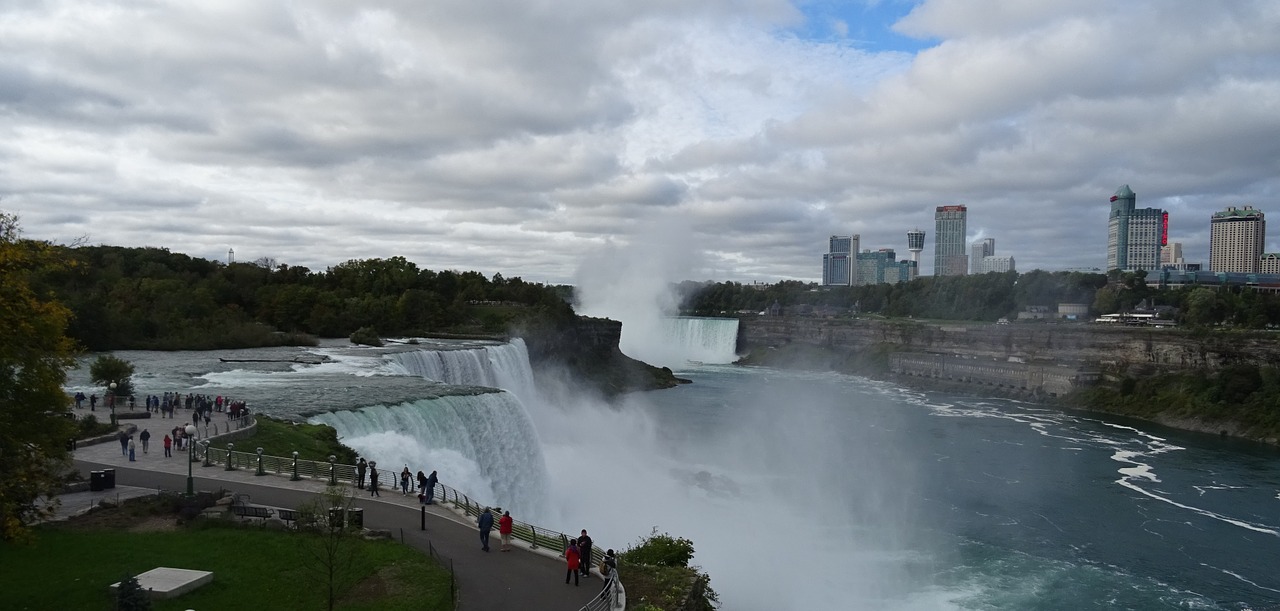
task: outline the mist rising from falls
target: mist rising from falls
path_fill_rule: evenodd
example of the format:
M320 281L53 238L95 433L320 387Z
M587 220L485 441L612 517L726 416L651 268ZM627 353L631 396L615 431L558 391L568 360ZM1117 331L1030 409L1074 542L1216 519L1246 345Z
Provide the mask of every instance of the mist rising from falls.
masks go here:
M437 470L441 482L468 494L478 501L512 509L517 515L536 516L546 515L547 470L536 431L523 405L509 392L489 392L475 395L459 395L420 400L396 406L377 406L319 414L310 420L335 427L343 443L378 462L382 485L394 490L402 467L408 466L412 474Z

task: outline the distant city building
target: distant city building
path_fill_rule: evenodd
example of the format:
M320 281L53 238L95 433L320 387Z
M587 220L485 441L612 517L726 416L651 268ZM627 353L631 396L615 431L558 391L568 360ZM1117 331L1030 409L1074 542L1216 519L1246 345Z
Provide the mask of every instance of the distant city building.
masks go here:
M993 272L1001 273L1013 271L1016 271L1016 267L1014 257L1010 256L987 256L980 261L977 268L972 272L975 274L983 274Z
M933 275L940 276L965 275L968 268L968 257L966 250L967 209L964 205L937 206L935 213L935 246Z
M893 284L911 281L917 277L918 265L915 261L907 260L897 261L895 250L888 248L875 251L866 250L856 255L855 278L855 285Z
M1154 208L1136 209L1136 195L1128 185L1123 185L1110 199L1111 207L1108 228L1107 270L1117 269L1128 271L1160 269L1160 247L1167 244L1168 212Z
M920 254L924 247L925 232L918 229L913 229L907 233L908 247L910 254L911 261L915 262L917 268L919 266Z
M1171 242L1166 245L1161 247L1160 254L1160 263L1162 268L1179 265L1184 263L1182 252L1182 245L1178 242Z
M1247 205L1241 208L1227 207L1224 211L1213 213L1211 219L1210 252L1209 270L1214 272L1259 273L1259 264L1265 244L1265 214Z
M1264 274L1280 274L1280 253L1265 253L1260 257L1259 268L1259 273Z
M833 236L829 237L829 252L823 255L823 285L834 286L851 286L853 279L853 255L857 250L860 239L860 235L844 236Z
M984 273L981 269L983 258L995 255L995 240L992 238L986 238L975 242L971 245L969 268L969 273L973 274Z

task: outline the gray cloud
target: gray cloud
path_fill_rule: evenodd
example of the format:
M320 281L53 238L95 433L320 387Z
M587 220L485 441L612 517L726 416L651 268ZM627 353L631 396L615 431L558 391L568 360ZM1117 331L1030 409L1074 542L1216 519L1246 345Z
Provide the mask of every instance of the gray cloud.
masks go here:
M0 10L0 196L34 238L155 246L221 260L232 247L241 261L265 256L319 270L352 258L404 256L424 267L470 269L542 281L570 281L581 262L603 248L621 249L649 240L656 220L680 227L686 277L745 280L816 279L827 234L861 233L863 247L905 249L905 231L917 227L931 234L933 207L951 203L969 205L971 223L1026 268L1101 267L1105 257L1106 199L1121 184L1131 184L1142 206L1165 206L1189 260L1206 260L1208 215L1226 205L1248 203L1268 211L1280 189L1280 11L1274 2L1161 2L924 0L894 27L902 34L939 41L920 53L870 52L848 40L806 40L787 33L804 20L803 7L779 0L688 2L339 2L290 3L254 0L196 5L120 0L71 6L55 2L13 2ZM824 32L866 31L860 23L822 25Z

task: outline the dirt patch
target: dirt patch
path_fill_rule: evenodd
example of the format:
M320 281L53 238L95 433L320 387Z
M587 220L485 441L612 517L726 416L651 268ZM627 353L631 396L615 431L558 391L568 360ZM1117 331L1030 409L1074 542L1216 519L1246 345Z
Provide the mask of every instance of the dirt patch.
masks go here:
M383 568L373 575L354 585L342 595L342 602L365 602L387 598L391 595L394 581L396 577L396 567L392 566Z
M126 529L130 532L161 532L178 530L177 520L175 516L153 516L140 519Z

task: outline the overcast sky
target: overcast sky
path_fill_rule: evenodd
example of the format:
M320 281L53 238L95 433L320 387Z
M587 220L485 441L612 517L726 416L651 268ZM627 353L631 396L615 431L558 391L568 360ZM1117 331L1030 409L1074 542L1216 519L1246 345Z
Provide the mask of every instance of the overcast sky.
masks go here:
M324 1L8 0L0 4L0 208L20 214L27 238L162 248L211 259L249 261L263 257L320 270L353 258L403 256L425 268L471 270L544 282L572 282L582 267L623 258L672 257L678 280L819 280L827 235L860 233L863 248L893 247L905 258L908 229L927 232L922 272L931 273L934 207L967 204L971 238L993 237L997 255L1014 255L1020 270L1103 267L1109 195L1130 184L1141 207L1164 207L1188 260L1208 262L1208 217L1228 205L1251 204L1275 216L1267 250L1280 252L1280 2L1177 0L863 0L538 0Z

